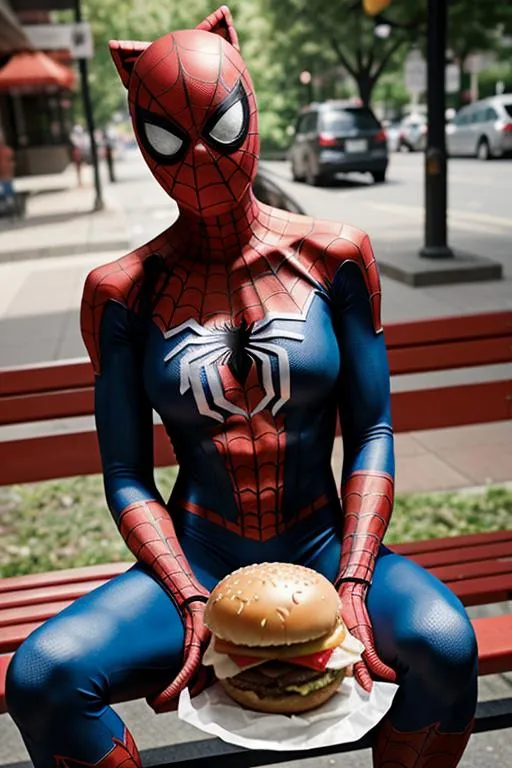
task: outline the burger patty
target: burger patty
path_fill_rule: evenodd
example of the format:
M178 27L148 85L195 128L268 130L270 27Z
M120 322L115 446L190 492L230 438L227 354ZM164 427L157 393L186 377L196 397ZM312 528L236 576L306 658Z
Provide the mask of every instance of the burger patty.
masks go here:
M283 661L270 661L257 667L246 670L229 679L232 685L242 690L251 690L262 696L276 695L281 696L287 687L301 685L319 679L324 676L325 672L319 671L297 666Z

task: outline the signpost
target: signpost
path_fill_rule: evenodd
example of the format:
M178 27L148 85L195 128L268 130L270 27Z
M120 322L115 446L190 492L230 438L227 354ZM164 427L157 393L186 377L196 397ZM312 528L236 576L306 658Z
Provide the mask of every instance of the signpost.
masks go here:
M457 63L451 63L446 65L445 72L445 85L446 93L458 93L460 89L460 69Z
M84 108L88 131L90 138L91 160L93 168L94 179L96 196L94 206L94 210L102 210L104 206L98 160L98 154L95 133L93 112L88 79L87 62L87 58L78 58L78 63L81 80L82 93ZM74 4L75 26L82 28L82 17L80 0L74 0ZM82 44L83 49L83 41L78 40L78 45Z
M445 141L445 72L446 50L446 0L428 0L428 22L427 41L428 63L428 83L427 94L428 116L427 149L425 155L425 243L419 255L428 258L453 258L454 254L447 243L447 165Z
M33 46L39 50L69 50L73 59L90 59L93 55L93 40L90 25L82 22L73 24L52 24L24 25L23 29Z
M413 97L417 97L427 90L427 65L419 49L413 49L407 56L404 67L404 76L405 88Z

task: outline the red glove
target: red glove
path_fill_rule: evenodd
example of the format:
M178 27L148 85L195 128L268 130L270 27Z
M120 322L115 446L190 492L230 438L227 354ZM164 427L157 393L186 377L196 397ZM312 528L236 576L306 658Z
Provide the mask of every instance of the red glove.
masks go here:
M375 648L373 632L365 601L368 584L350 581L346 581L340 585L339 592L342 602L342 617L350 633L363 643L365 649L362 655L362 660L354 665L354 675L357 681L365 691L370 692L373 685L373 678L378 678L390 682L396 682L396 672L379 659Z
M177 708L178 698L182 690L189 686L191 696L196 696L206 687L213 682L210 669L202 666L202 657L210 638L210 632L204 624L203 619L205 604L204 600L199 596L182 606L185 631L183 662L182 669L174 680L167 686L165 690L152 697L148 698L148 703L158 713L173 711Z

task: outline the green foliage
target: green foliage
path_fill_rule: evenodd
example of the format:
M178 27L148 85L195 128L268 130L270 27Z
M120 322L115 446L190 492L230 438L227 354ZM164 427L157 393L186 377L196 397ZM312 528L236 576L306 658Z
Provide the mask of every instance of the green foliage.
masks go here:
M211 0L189 0L185 3L177 2L162 2L162 0L82 0L84 20L90 21L95 44L95 54L90 66L90 81L96 121L99 125L105 125L116 111L126 110L126 94L113 65L108 48L109 39L152 41L175 29L193 27L214 10Z
M469 54L478 52L497 51L502 43L503 35L512 35L512 4L507 0L492 0L492 2L474 2L470 0L465 0L449 4L448 19L448 45L462 64Z
M102 479L99 475L8 487L0 489L0 577L109 562L126 561L133 559L120 536L106 506ZM176 475L175 468L156 472L157 482L164 499L168 497Z
M374 34L374 20L362 12L361 3L355 0L232 0L230 6L241 42L242 52L253 78L260 111L262 141L265 146L282 147L288 143L287 128L295 123L297 113L301 105L312 99L341 98L358 94L366 104L375 98L399 105L408 99L403 88L403 59L415 40L424 48L426 0L394 0L383 15L401 26L392 29L388 39L381 39ZM126 93L113 66L108 49L108 39L144 40L151 41L173 29L192 28L219 5L213 0L189 0L185 3L159 0L82 0L84 18L91 22L95 43L95 55L90 64L90 78L96 121L100 125L106 124L115 112L126 110ZM483 3L475 0L459 0L448 5L448 45L461 60L474 51L499 50L504 35L512 33L512 4L506 0L495 0ZM300 85L299 76L304 69L310 71L314 77L310 86Z
M297 81L300 71L306 69L313 73L315 86L321 91L329 71L337 73L337 77L352 80L363 103L369 104L375 84L387 68L401 61L400 52L409 44L416 34L423 15L423 3L419 0L394 0L389 16L399 25L386 40L375 35L375 21L363 12L362 5L351 0L280 0L279 4L270 0L261 0L265 11L273 20L275 33L272 39L276 56L285 57L288 74ZM320 92L323 99L330 94Z
M0 488L0 577L133 559L123 542L106 507L101 476L94 476ZM398 495L394 512L386 540L388 544L400 541L417 540L489 530L512 529L512 489L491 487L475 493L463 493L420 495ZM177 471L173 468L156 471L157 483L163 497L167 499L175 480Z
M503 487L490 487L483 491L474 492L398 495L396 499L390 526L385 539L387 545L401 541L418 540L475 533L494 530L506 530L512 528L512 489Z

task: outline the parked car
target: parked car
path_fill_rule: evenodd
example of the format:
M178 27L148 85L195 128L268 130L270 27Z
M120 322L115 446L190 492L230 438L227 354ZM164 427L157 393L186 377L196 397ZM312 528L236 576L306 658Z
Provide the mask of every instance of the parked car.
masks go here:
M512 153L512 94L503 94L478 101L461 109L447 127L447 147L449 155L475 156L482 160L488 160L493 157L499 157Z
M388 163L388 150L386 133L381 124L369 108L345 102L329 101L321 103L313 103L302 111L298 118L293 141L289 154L293 178L314 185L321 183L341 172L367 172L371 174L375 182L384 182Z
M415 151L422 151L426 148L427 126L427 121L426 116L419 114L410 114L401 121L399 130L398 147L399 150Z
M389 152L395 152L399 150L399 142L400 122L396 121L383 120L382 125L385 131L386 131L388 147Z

